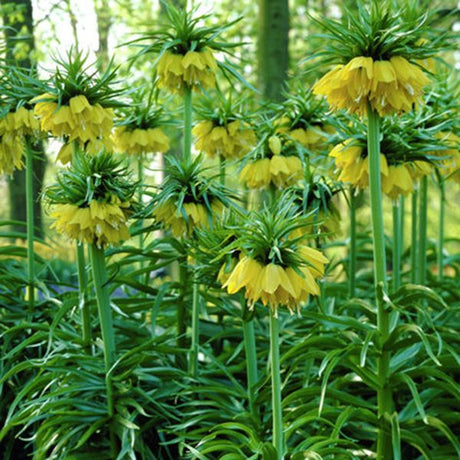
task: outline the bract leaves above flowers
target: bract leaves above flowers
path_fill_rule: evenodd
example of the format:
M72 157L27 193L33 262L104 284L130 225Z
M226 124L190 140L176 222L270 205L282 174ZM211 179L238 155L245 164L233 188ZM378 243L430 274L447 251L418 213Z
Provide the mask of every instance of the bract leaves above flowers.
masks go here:
M76 151L71 168L63 170L58 174L57 183L49 187L46 191L48 202L53 206L51 216L57 220L52 226L58 231L73 239L102 246L109 244L115 244L129 237L127 221L133 210L132 198L135 192L136 184L131 180L127 168L111 154L103 153L91 157Z

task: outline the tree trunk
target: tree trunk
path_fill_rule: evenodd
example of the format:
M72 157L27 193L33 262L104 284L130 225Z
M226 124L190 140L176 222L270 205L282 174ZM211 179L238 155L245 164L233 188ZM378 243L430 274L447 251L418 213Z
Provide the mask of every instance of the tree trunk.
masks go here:
M6 0L0 0L2 8L6 46L6 59L10 64L19 66L26 70L33 68L35 64L32 60L35 53L35 43L33 29L32 0L15 0L14 2ZM36 157L33 161L34 181L33 185L34 195L34 221L38 236L43 236L42 210L40 198L46 166L46 159L42 142L38 142L32 146L36 153ZM15 170L9 182L10 219L26 222L25 175L25 170ZM15 226L14 230L24 231L24 226Z
M259 0L259 25L258 48L259 82L259 87L264 97L269 100L280 101L283 99L282 92L287 74L289 59L288 49L289 19L289 11L288 0Z
M109 63L109 54L108 39L110 28L112 24L111 13L108 0L94 0L94 4L97 21L98 37L99 46L98 47L97 54L99 61L100 70L104 71L107 67Z

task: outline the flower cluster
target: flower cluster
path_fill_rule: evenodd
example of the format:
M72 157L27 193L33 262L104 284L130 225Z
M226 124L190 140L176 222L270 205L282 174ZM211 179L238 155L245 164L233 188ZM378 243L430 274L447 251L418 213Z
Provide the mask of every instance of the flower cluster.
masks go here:
M197 156L196 160L181 162L173 158L168 158L169 164L167 168L166 179L160 187L160 191L146 211L148 217L152 217L164 227L171 230L175 237L190 236L196 228L210 227L216 215L222 214L223 209L232 205L230 199L234 197L230 191L219 183L207 177L204 169L201 164L201 158Z
M240 179L248 188L255 189L263 188L267 187L271 184L278 188L285 188L299 181L303 176L303 169L301 160L298 156L282 153L282 149L286 146L286 140L284 146L281 136L274 135L267 138L264 144L264 158L258 159L245 165L241 172Z
M185 235L190 235L195 228L204 228L209 227L213 215L221 215L223 208L221 201L216 201L211 204L211 213L204 204L198 203L185 203L179 209L174 201L168 201L155 208L152 215L155 219L163 224L167 228L171 230L173 236L178 237Z
M223 286L231 295L243 289L251 309L258 300L270 308L276 317L278 307L286 306L290 312L299 311L301 304L307 300L309 295L318 295L320 291L316 280L324 275L325 265L328 261L320 251L307 246L304 239L293 236L296 230L305 225L305 220L292 212L295 207L291 201L281 201L271 210L266 209L260 213L253 213L246 217L246 222L233 245L238 251L240 255L238 261L232 262L229 273L228 266L222 267L219 277L223 282Z
M138 154L155 152L162 153L166 152L170 147L169 139L160 127L143 129L139 128L130 129L128 126L120 126L115 129L114 136L115 147L119 152L129 154Z
M314 85L313 90L315 94L326 96L328 102L333 110L347 109L352 113L363 115L367 113L368 104L382 116L397 113L408 112L421 101L423 94L423 89L430 81L421 68L401 56L394 56L387 60L375 60L371 57L358 56L354 58L345 65L338 65L324 76Z
M25 141L24 137L39 132L39 124L32 111L27 109L23 105L15 111L6 113L6 115L0 119L0 174L12 174L15 169L21 169L23 165L22 158L25 152Z
M132 211L131 201L135 191L135 186L130 179L127 168L123 165L110 154L102 152L91 157L76 151L72 167L59 173L56 184L48 188L46 194L52 206L51 217L55 219L52 228L72 239L102 247L111 244L115 244L130 237L127 221Z
M116 244L123 240L129 239L130 235L127 225L129 202L122 203L114 196L110 196L110 202L101 202L93 199L88 206L80 207L74 204L58 204L54 206L51 216L55 221L51 227L56 229L60 233L65 234L68 238L91 244L95 244L99 247L103 247L109 244Z
M335 159L335 165L338 172L338 180L350 184L359 189L363 189L369 187L369 161L366 148L358 143L354 143L352 139L346 141L335 146L331 151L329 155ZM385 154L381 152L380 157L381 183L383 193L393 199L401 195L405 196L413 192L415 185L415 181L424 175L429 174L432 168L430 164L422 161L412 162L405 162L401 161L394 164L388 164L387 158Z
M194 91L198 91L202 88L207 89L213 88L215 84L215 73L218 66L213 54L210 49L205 48L199 51L188 51L184 54L175 53L167 50L159 59L157 68L158 74L158 87L165 88L174 93L182 94L185 86L189 87Z
M200 121L193 129L191 133L197 137L195 146L198 150L205 153L211 157L221 156L227 159L231 159L240 158L249 152L254 146L256 142L256 137L254 131L245 123L240 120L234 120L222 125L216 123L211 120Z
M42 130L48 132L57 137L66 137L69 142L77 141L80 144L89 147L88 153L99 152L102 142L106 143L110 139L114 116L113 109L102 107L100 103L91 104L85 95L81 94L70 98L67 104L58 105L57 97L50 94L45 94L36 99L36 103L34 112L40 120Z

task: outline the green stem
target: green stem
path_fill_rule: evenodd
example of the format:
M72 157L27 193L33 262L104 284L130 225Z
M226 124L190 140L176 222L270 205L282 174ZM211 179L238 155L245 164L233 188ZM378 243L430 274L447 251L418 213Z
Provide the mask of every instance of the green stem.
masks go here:
M411 282L415 284L417 277L417 272L418 248L418 243L417 239L418 231L417 218L418 214L417 212L418 194L418 190L414 189L412 196L411 209L411 263Z
M278 318L276 317L270 312L270 343L271 365L272 400L273 433L273 444L277 453L277 460L282 460L284 455L283 440L283 423L282 416L281 393L280 363L279 348L279 327Z
M355 191L354 187L350 187L350 238L349 261L349 297L355 297L356 277L356 270L357 256L356 252L357 248L356 241L356 202Z
M79 308L81 309L82 331L82 336L83 346L89 353L91 346L91 322L89 306L87 299L87 279L85 259L84 248L84 244L77 242L76 249L76 255L79 289Z
M142 206L143 200L143 188L144 172L143 157L141 153L138 158L138 201L140 206ZM142 250L143 248L143 235L141 232L139 235L139 249ZM143 221L141 218L139 221L139 225L142 230L143 225ZM143 268L142 266L143 264L141 260L141 262L141 268Z
M224 186L225 186L226 178L226 171L225 160L222 155L219 155L219 174L220 184Z
M401 211L400 207L396 201L394 201L392 211L393 209L393 247L392 256L393 272L392 283L393 291L396 291L400 287L401 281L401 228L402 230L401 221Z
M177 347L180 349L185 349L187 345L186 335L187 325L187 296L188 280L189 276L188 267L180 264L179 269L179 288L181 292L181 296L177 305ZM182 351L177 356L177 363L180 367L185 368L185 360Z
M246 357L247 381L247 387L250 413L255 414L255 387L258 380L257 359L254 325L254 320L252 319L247 321L243 320L243 330L244 342Z
M427 200L428 176L423 176L420 182L419 213L419 233L418 250L417 273L417 283L420 284L425 285L426 281L426 274L427 260L426 256L427 246Z
M193 286L192 301L192 332L191 345L189 366L189 370L190 374L194 377L198 374L198 358L199 336L199 327L200 307L200 303L199 286L196 274L196 271L194 274Z
M183 159L187 161L191 161L192 132L192 115L193 111L192 100L192 91L189 86L185 86L184 91L184 142Z
M369 165L370 198L372 222L374 266L374 279L377 301L377 325L379 336L379 344L381 351L377 360L377 369L379 384L377 394L379 427L378 425L377 456L378 460L390 460L392 453L391 430L387 421L392 413L392 398L391 387L388 388L390 356L388 352L382 350L389 336L390 330L389 313L379 292L379 287L385 290L387 289L385 248L380 165L380 121L378 113L368 104L368 143Z
M110 300L107 284L108 280L106 269L104 250L102 248L98 248L95 244L91 244L90 247L94 287L96 292L96 296L104 351L105 368L106 376L105 380L106 384L107 402L108 413L109 417L113 417L114 413L114 399L113 395L112 368L116 358L115 338ZM116 438L112 423L110 423L110 441L112 457L116 458Z
M400 208L400 230L399 234L400 238L400 252L401 262L400 260L401 267L400 265L401 272L400 276L401 276L400 282L402 282L402 277L403 263L404 265L403 259L404 249L405 227L405 196L401 195L399 204Z
M439 181L440 191L440 203L439 224L438 247L438 268L439 280L443 281L444 269L443 251L444 235L445 211L445 186L444 182L441 177Z
M33 184L33 152L27 139L25 148L26 156L26 198L27 242L27 256L28 266L27 278L28 282L27 289L27 296L29 313L33 312L35 301L35 269L34 246L34 207Z

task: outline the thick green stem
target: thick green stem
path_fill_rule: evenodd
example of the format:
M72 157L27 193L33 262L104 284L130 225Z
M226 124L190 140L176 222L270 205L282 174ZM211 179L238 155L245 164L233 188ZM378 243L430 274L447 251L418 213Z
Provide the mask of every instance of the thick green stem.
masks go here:
M401 217L402 219L400 206L395 200L393 203L393 243L392 260L393 270L392 283L393 291L396 291L400 287L401 281L401 252L402 248L401 235L402 226Z
M417 238L418 232L418 218L417 220L418 212L417 206L418 200L418 190L414 189L412 196L411 209L411 250L410 254L411 258L411 282L415 283L417 279L417 273L418 249L418 242Z
M374 280L377 297L377 324L379 336L379 346L381 351L377 361L377 368L379 387L377 393L379 427L378 425L377 456L378 460L390 460L392 456L391 430L387 421L392 413L392 397L391 388L388 387L390 354L382 350L389 336L390 330L389 313L379 292L379 287L385 290L387 289L385 248L382 199L380 164L380 121L378 113L368 104L368 143L369 165L370 198L372 222L374 264Z
M219 155L219 174L220 184L224 186L225 186L226 180L226 166L224 157L221 155Z
M192 299L192 333L190 354L189 369L190 374L194 377L198 374L198 359L199 337L199 326L200 308L200 304L199 285L197 280L196 271L194 277Z
M184 139L183 160L189 161L191 158L192 134L192 115L193 111L192 100L192 91L189 86L185 86L184 91Z
M248 321L243 320L243 330L244 342L246 357L247 381L248 396L250 412L255 415L255 386L258 380L257 359L254 325L254 320L252 319Z
M439 280L443 281L444 271L443 249L444 239L444 234L445 212L445 184L441 178L439 182L440 190L440 208L439 217L438 252L438 258L437 262L438 264L438 268Z
M105 380L106 384L107 402L108 413L109 417L113 417L114 413L114 399L113 395L112 368L116 358L115 338L110 300L107 284L108 280L106 269L104 250L98 247L94 244L90 245L93 279L97 302L104 352L105 368L106 376ZM110 440L112 457L115 458L116 454L116 439L112 423L110 423Z
M417 273L417 278L416 283L424 285L426 282L426 274L427 260L426 256L427 248L427 200L428 178L429 177L425 176L420 181L419 213L419 233L418 250Z
M350 204L350 236L349 259L349 280L349 297L355 297L356 277L356 268L357 256L356 252L357 248L356 241L356 204L355 189L352 187L350 187L350 198L349 196Z
M76 255L79 289L79 307L81 311L82 331L82 335L83 347L88 351L90 351L91 345L91 320L89 306L87 299L87 279L85 258L84 249L84 244L77 242L76 249Z
M33 184L33 152L27 140L26 142L26 204L27 226L27 256L28 266L27 279L28 283L27 288L27 295L29 314L34 309L35 299L35 270L34 247L34 207Z
M143 200L143 189L144 173L143 156L142 154L138 156L138 201L140 206L142 206ZM139 249L142 250L144 241L143 240L143 235L141 232L139 235ZM139 225L142 230L143 224L143 220L139 218ZM141 269L143 268L143 264L141 260Z
M188 267L184 265L180 265L179 270L179 287L181 294L180 298L177 304L177 344L178 348L183 349L187 346L186 334L187 326L187 295L189 276ZM177 356L177 364L186 369L186 363L181 351Z
M283 423L282 416L281 393L280 363L279 348L279 327L278 318L271 313L270 314L270 344L271 366L272 399L273 434L273 444L277 452L277 460L282 460L284 455L283 438Z

